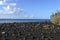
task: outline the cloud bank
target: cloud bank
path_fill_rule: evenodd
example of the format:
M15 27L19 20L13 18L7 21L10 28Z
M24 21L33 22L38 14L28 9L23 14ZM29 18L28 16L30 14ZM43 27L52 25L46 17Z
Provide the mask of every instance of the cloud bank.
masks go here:
M1 15L0 18L34 18L34 15L24 15L24 16L20 16L18 17L18 16L16 16L15 14L18 14L18 15L22 13L25 13L24 9L18 8L16 7L17 3L9 3L7 1L12 1L12 0L2 0L0 1L0 6L3 5L2 9L0 9L0 14L9 14L9 15L5 16L4 15ZM12 15L11 16L9 16L10 14L14 14L13 16ZM13 7L13 8L12 8ZM14 16L15 15L15 16ZM7 16L8 16L8 17Z
M10 0L1 0L0 2L0 6L3 5L7 5L2 7L3 9L2 11L0 8L0 14L15 14L22 13L24 11L21 9L16 7L17 4L15 3L8 3L6 2ZM12 5L13 9L11 7ZM11 0L11 1L12 1L13 0Z

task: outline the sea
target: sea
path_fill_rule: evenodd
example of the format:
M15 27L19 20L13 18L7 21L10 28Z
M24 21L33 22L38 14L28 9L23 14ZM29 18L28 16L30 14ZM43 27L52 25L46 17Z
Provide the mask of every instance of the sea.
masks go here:
M49 22L51 20L49 19L0 19L0 23L11 23L18 22L16 23L21 22L45 22L45 21Z

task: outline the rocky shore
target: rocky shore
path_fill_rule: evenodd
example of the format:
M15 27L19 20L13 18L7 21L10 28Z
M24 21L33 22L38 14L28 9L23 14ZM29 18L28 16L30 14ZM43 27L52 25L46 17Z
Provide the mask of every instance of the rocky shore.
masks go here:
M60 40L60 26L59 25L55 25L49 22L24 22L20 23L0 23L0 40Z

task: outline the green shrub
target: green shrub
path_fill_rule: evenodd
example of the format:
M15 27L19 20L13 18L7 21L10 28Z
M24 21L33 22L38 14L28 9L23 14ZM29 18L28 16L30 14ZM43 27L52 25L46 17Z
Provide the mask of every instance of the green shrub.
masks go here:
M58 11L54 13L50 16L50 20L52 23L60 25L60 11Z

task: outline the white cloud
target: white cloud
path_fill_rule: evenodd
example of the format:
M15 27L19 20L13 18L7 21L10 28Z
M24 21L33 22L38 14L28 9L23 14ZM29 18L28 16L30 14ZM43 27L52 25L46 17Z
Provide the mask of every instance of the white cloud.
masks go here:
M6 0L0 0L0 5L4 5L6 2Z
M11 0L1 0L0 3L0 5L7 5L2 7L3 9L4 10L0 10L0 14L19 14L23 12L24 12L24 10L16 7L14 7L18 4L14 3L9 3L6 1L13 1ZM13 8L10 7L14 6L13 7Z
M0 14L13 14L14 13L11 9L9 5L5 6L7 7L3 7L3 10L0 10Z
M7 14L13 14L15 12L11 11L8 11Z
M16 6L16 3L10 3L11 6Z
M19 8L14 8L17 10L12 10L17 14L25 13L24 12L24 10Z
M9 5L5 8L8 10L10 10L10 6Z
M18 8L14 7L13 10L10 6L10 5L5 6L7 7L3 7L3 10L0 10L0 14L19 14L23 12L24 12L23 9Z
M0 14L13 14L13 11L6 11L0 10Z
M11 9L9 5L7 5L7 6L2 8L6 11L10 11Z
M3 1L0 1L0 5L3 5Z

